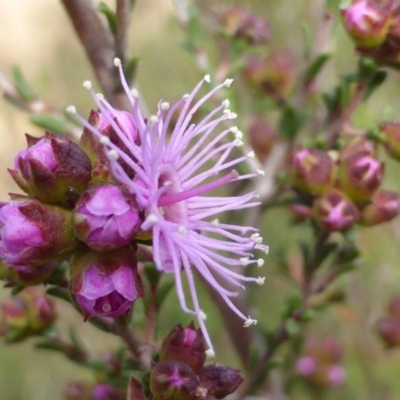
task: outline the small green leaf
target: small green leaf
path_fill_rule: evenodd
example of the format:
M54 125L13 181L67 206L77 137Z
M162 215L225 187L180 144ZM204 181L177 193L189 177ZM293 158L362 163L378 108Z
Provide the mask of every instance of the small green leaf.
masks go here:
M367 88L364 95L364 100L371 96L371 94L375 92L384 82L386 79L388 74L386 71L380 70L374 74L374 75L369 82L367 86Z
M307 84L314 80L326 63L331 57L330 55L326 53L322 53L314 59L312 63L310 65L305 72L304 76L304 80L306 84Z
M48 289L47 289L46 293L49 295L59 298L70 303L72 303L72 300L68 289L57 287L52 287Z
M13 77L15 86L15 88L23 100L27 101L31 101L35 99L36 95L33 89L30 85L26 80L22 73L21 69L17 66L14 66L12 70Z
M34 124L44 129L52 132L56 132L64 134L68 131L68 127L64 121L58 116L47 114L32 114L30 117L30 121Z
M161 285L157 293L156 301L156 305L159 309L161 307L165 299L169 293L170 291L175 285L174 281L167 281L169 282L165 282L162 286Z
M71 325L69 328L69 336L74 347L77 351L81 353L85 353L85 350L75 331L75 330Z
M333 251L337 249L338 245L337 243L327 243L325 244L319 248L314 257L313 261L313 265L315 266L319 266Z
M128 60L124 66L124 72L127 82L133 82L139 65L140 59L140 57L133 57Z
M291 293L286 299L282 312L282 318L284 319L288 318L292 316L293 312L299 310L302 306L303 302L302 297L299 293Z
M110 30L114 35L117 33L118 25L117 18L115 12L109 8L109 7L106 3L102 2L100 2L97 8L103 14L104 14L108 22Z
M301 326L300 323L292 318L291 318L287 320L285 326L287 332L289 336L293 336L297 335L300 331L301 330Z
M290 105L286 105L284 109L280 122L279 127L279 132L285 139L289 140L293 140L297 134L304 122L304 115L300 114L295 108Z

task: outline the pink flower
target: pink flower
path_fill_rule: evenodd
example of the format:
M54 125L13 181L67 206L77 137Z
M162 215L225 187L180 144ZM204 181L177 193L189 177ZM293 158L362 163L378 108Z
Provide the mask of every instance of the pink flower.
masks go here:
M218 292L232 310L243 320L246 327L257 322L246 316L235 306L231 299L239 294L232 288L244 288L243 282L263 283L265 278L246 277L241 272L242 268L250 264L263 265L263 259L252 259L254 250L267 251L257 230L251 227L222 223L218 220L217 215L224 212L233 212L258 205L254 200L256 192L238 196L203 196L211 191L225 187L228 183L254 177L255 173L240 176L233 168L255 154L235 156L235 150L242 145L240 130L235 127L227 128L224 124L237 116L228 109L229 101L225 101L196 124L192 123L192 115L218 91L230 86L232 80L227 80L213 89L197 102L193 101L203 84L211 82L208 75L197 85L193 91L171 106L166 102L159 102L157 114L145 119L140 110L137 91L131 91L123 75L120 60L116 59L114 64L119 68L122 84L132 106L132 114L138 130L139 142L131 140L120 128L114 119L115 111L102 96L94 94L88 81L83 85L91 91L100 112L107 118L128 151L123 151L81 117L76 116L83 125L100 139L105 146L115 179L127 187L136 198L139 208L146 217L140 228L151 235L155 265L159 270L175 274L178 297L183 310L196 316L209 348L208 354L213 356L214 352L204 321L205 315L200 306L193 274L193 268ZM192 308L187 305L182 284L181 271L185 273L191 294ZM127 164L136 173L131 180L119 162ZM170 122L175 112L181 110L175 125L171 127ZM70 106L69 111L76 114L75 108ZM222 282L228 283L230 288L225 288Z

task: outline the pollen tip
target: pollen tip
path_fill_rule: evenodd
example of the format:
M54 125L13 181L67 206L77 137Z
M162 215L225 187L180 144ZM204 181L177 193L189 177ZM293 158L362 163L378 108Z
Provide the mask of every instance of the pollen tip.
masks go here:
M242 257L244 258L240 258L240 262L243 266L247 266L250 262L249 258L247 257Z
M212 82L211 81L211 78L209 74L208 74L204 76L204 81L208 83Z
M88 90L90 90L92 87L92 85L91 81L87 80L83 82L83 87Z
M115 59L114 57L113 63L115 67L120 67L121 65L121 61L120 59L116 57Z
M269 254L269 247L267 246L265 246L264 252L265 254Z
M253 159L255 158L255 154L254 151L252 151L248 153L247 156L248 158Z
M257 169L257 173L262 176L265 176L265 172L263 170L259 169Z
M117 160L119 157L118 152L116 150L112 149L113 150L109 150L107 153L109 157L115 160Z
M253 319L249 317L245 320L245 321L243 326L245 327L249 327L253 325L256 325L257 324L257 320Z
M236 113L232 112L231 111L228 115L228 119L232 120L237 118L238 115Z
M96 96L99 100L104 100L104 95L101 93L97 93Z
M242 132L238 130L239 131L235 132L235 138L237 139L241 139L243 138L243 134Z
M131 93L134 98L138 98L139 97L139 93L137 89L133 88L131 89Z
M170 107L170 103L168 102L162 102L160 106L161 110L168 110Z
M181 226L178 228L178 232L183 235L185 235L187 232L187 230L185 226Z
M240 147L244 145L244 142L238 138L236 138L233 142L234 146L236 147Z
M229 99L224 99L226 100L222 101L222 106L226 109L230 106L230 102Z
M182 97L183 100L187 100L190 96L189 94L184 94Z
M234 126L229 128L230 132L234 133L235 135L238 131L239 133L239 130L237 126Z
M101 144L106 145L107 145L111 142L110 141L109 137L108 137L104 135L102 135L99 140Z
M265 283L265 279L267 278L264 277L259 277L256 279L256 283L260 286L261 286Z
M151 223L155 223L158 222L158 218L155 214L151 214L147 217L147 221Z
M201 309L199 315L202 320L206 320L207 318L207 314L202 310Z
M151 115L149 119L151 123L155 123L154 124L159 122L159 120L157 116L155 115Z
M76 107L72 105L71 105L66 108L66 112L67 112L71 114L76 114L77 112Z
M166 181L163 183L163 187L167 187L171 186L172 182L173 181Z
M212 349L208 349L205 351L207 358L214 358L215 356L215 351Z
M262 267L264 264L264 260L262 259L258 259L257 261L257 265L258 267Z
M225 87L230 87L233 81L233 79L226 79L223 84L224 84Z
M217 219L212 220L211 223L214 227L218 227L219 223L219 219L215 218Z

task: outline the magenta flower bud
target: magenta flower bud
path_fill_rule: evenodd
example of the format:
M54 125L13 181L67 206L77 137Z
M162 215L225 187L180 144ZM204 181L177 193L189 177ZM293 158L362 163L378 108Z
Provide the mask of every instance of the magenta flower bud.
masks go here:
M91 392L92 390L91 385L85 382L74 381L67 384L63 392L63 400L92 400Z
M308 206L301 204L293 204L291 208L292 212L297 220L302 221L304 221L312 217L313 213L312 209Z
M300 358L299 358L296 363L296 369L299 374L305 377L309 377L313 375L317 370L318 364L317 366L317 361L314 357L308 356L304 356Z
M139 230L140 222L141 224L137 205L132 195L125 191L120 187L113 184L108 184L91 188L84 193L77 203L73 215L73 219L76 236L90 247L96 250L101 251L109 250L127 245Z
M102 383L101 383L93 387L91 400L125 400L125 397L121 391L108 384Z
M359 218L359 212L357 208L348 197L338 190L332 189L315 200L313 208L315 221L324 229L331 231L343 231L351 227Z
M353 0L352 4L346 8L341 10L341 13L343 24L347 32L359 49L366 49L375 48L381 45L386 39L391 23L391 13L389 7L385 7L377 1L373 0Z
M357 152L340 159L338 171L338 175L340 187L350 198L356 202L362 202L370 200L374 192L377 190L381 183L383 178L384 165L373 155L366 152Z
M17 266L9 267L8 278L11 283L18 284L24 286L31 286L38 285L43 283L51 277L53 273L57 263L50 262L45 264L32 267L33 266Z
M104 142L110 142L122 149L127 150L126 146L115 130L117 130L126 137L128 141L139 143L138 132L136 124L131 114L109 107L106 114L92 110L88 119L89 125L98 131L104 138ZM80 145L87 153L93 165L92 172L92 182L95 184L102 184L113 180L110 167L109 161L105 153L104 144L100 143L98 137L86 126L80 139ZM133 170L121 159L121 164L125 171L131 176L133 176Z
M72 261L71 274L71 291L75 296L76 300L83 310L86 319L92 316L101 316L115 318L119 316L128 314L133 303L138 297L143 297L143 290L141 280L137 270L137 263L134 251L129 248L121 248L119 249L100 253L93 251L87 249L75 254Z
M343 367L342 367L338 365L334 365L330 367L329 368L327 374L328 374L327 378L328 382L331 386L336 386L334 387L340 386L345 382L346 378L346 372Z
M385 148L388 154L396 160L400 161L400 122L385 122L380 125L380 131L384 136L386 140L385 144Z
M16 156L14 169L9 170L10 174L23 191L32 196L46 203L54 204L61 203L68 206L74 203L79 196L87 187L90 181L91 173L91 164L90 160L83 150L76 144L63 136L47 132L43 138L37 138L27 135L28 148L22 151Z
M247 10L240 6L233 6L224 14L222 23L225 31L230 37L243 40L251 44L261 44L266 43L270 39L271 33L267 21L255 13L247 11Z
M396 217L398 214L400 205L399 200L399 196L397 193L384 190L377 190L374 194L371 200L372 202L362 209L360 223L363 225L369 226L378 224L389 221Z
M222 399L234 392L243 381L239 370L220 364L209 364L204 367L199 375L200 381L198 392L204 392L218 399Z
M291 176L293 187L300 191L311 194L320 194L332 187L334 181L335 173L334 165L332 160L327 153L319 150L305 148L295 153L292 162L292 171Z
M191 368L183 362L169 360L157 363L151 371L150 380L150 389L152 394L156 400L187 400L193 397L196 391L198 384L198 378Z
M195 373L199 374L204 365L206 358L206 351L207 347L202 333L200 329L195 329L194 323L192 322L185 328L180 324L176 326L162 343L160 351L160 361L169 360L173 360L185 362L186 364L190 366Z
M146 395L145 397L143 386L142 384L135 376L131 375L129 379L127 394L126 400L146 400Z
M251 119L250 124L248 128L248 135L250 144L258 158L263 164L268 157L271 150L278 138L278 137L274 129L269 125L265 119L259 116L256 116Z
M376 325L376 329L378 334L387 347L392 347L400 345L400 320L396 318L392 317L386 317L379 320Z
M71 213L63 208L43 204L35 200L27 200L25 201L14 201L0 205L0 256L6 264L13 266L24 266L28 265L33 266L44 264L51 261L55 261L64 259L73 253L76 248L77 242L74 238L74 234L71 221Z

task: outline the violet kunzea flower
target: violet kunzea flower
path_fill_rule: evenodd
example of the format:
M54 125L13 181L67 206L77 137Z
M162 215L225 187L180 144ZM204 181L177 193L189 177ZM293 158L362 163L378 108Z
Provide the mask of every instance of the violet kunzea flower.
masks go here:
M59 207L43 204L38 201L29 199L0 204L0 257L7 264L11 266L34 266L43 264L52 261L62 260L74 252L77 244L73 231L70 212Z
M89 183L91 175L91 164L90 160L83 150L76 144L70 140L62 136L47 131L45 136L41 138L36 138L26 134L28 148L19 152L14 161L14 169L9 170L11 175L20 188L31 196L35 197L44 202L52 204L62 203L65 205L73 204L79 196L87 187Z
M108 184L91 188L82 195L76 205L73 215L74 226L77 237L84 242L90 247L99 251L109 250L127 245L138 231L140 224L140 220L136 203L133 197L130 193L124 193L124 190L113 184Z
M140 228L152 238L154 260L159 270L175 274L178 297L183 310L196 316L209 348L208 355L215 354L204 321L205 315L200 306L193 275L193 268L218 292L232 310L243 320L246 327L256 323L255 319L245 316L230 299L238 294L230 288L244 288L243 282L263 283L265 278L255 278L242 275L239 269L250 264L263 265L263 259L252 259L254 250L267 251L257 230L251 227L221 223L216 216L223 212L235 211L257 205L255 192L235 197L205 197L206 193L222 188L230 182L255 177L255 172L241 176L232 168L250 157L254 157L253 153L235 158L235 150L242 145L241 132L235 127L229 128L222 124L237 117L228 109L229 101L225 101L196 124L191 123L193 114L218 91L231 85L231 80L227 80L213 89L198 101L193 101L204 83L211 82L208 75L197 85L193 91L171 106L166 102L159 102L157 114L145 119L140 110L137 91L131 91L124 77L120 60L115 59L115 64L119 69L122 83L132 107L132 114L137 127L139 141L131 140L120 128L116 122L114 109L107 103L103 96L92 91L90 82L85 82L84 87L90 90L99 110L108 120L127 150L117 146L94 127L77 114L73 105L67 110L75 114L81 123L103 143L112 168L114 178L129 189L136 199L140 210L144 213L145 219ZM193 309L186 304L181 275L182 270L186 274L193 305ZM134 172L134 178L130 177L120 162L127 164ZM181 109L175 126L169 126L174 113ZM220 281L231 285L228 290Z
M143 290L140 278L137 271L137 264L134 251L129 248L121 248L119 249L101 253L93 251L87 249L75 254L73 258L71 272L71 291L75 296L76 300L83 309L85 320L91 316L101 316L115 318L128 313L134 301L139 297L143 297Z

